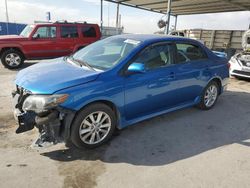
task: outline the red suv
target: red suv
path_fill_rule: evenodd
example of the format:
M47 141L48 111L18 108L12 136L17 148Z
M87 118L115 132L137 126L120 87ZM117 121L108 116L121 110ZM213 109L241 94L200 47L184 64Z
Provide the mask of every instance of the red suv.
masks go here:
M7 68L12 69L20 67L23 63L25 59L38 59L53 58L68 55L82 48L91 43L95 42L101 38L100 28L97 24L81 23L55 22L55 23L28 25L24 29L19 36L12 35L6 36L0 36L0 55L2 64Z

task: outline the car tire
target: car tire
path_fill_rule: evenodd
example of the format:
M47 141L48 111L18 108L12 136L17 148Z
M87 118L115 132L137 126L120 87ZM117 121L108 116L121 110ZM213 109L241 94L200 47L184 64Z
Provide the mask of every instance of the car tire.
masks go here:
M24 58L23 54L19 51L14 49L9 49L5 51L4 51L1 56L1 61L4 66L5 67L9 69L16 69L20 67L21 67L24 62Z
M216 103L219 95L219 87L217 83L218 82L212 81L206 86L206 87L202 93L201 98L201 100L199 104L198 105L199 108L203 110L208 110L212 108Z
M97 103L86 107L78 113L72 125L71 132L71 140L74 145L80 148L94 148L99 146L110 140L115 130L116 126L116 117L114 111L108 106L102 103Z

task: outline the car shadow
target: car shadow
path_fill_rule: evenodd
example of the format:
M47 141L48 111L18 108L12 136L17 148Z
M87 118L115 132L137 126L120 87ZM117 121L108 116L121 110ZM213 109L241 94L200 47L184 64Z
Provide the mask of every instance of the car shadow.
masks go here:
M39 61L25 61L23 65L17 70L20 70L26 68L35 64L39 63Z
M185 109L160 116L151 119L137 124L122 131L120 135L115 137L107 144L95 149L89 150L85 149L81 150L72 146L67 149L41 153L42 155L58 161L90 160L88 161L100 160L107 163L127 163L135 165L152 166L156 166L168 164L173 162L191 157L217 148L236 143L248 146L250 145L246 140L250 139L250 108L250 93L226 91L219 99L215 107L208 111L204 111L194 108Z
M30 61L25 61L21 67L16 69L9 69L5 68L7 71L16 72L26 68L35 64L40 63L38 62L42 62L45 60L28 60ZM4 67L1 62L0 60L0 67L4 68Z
M250 80L250 78L241 77L237 76L234 76L233 79L235 79L239 81L245 81L249 82Z

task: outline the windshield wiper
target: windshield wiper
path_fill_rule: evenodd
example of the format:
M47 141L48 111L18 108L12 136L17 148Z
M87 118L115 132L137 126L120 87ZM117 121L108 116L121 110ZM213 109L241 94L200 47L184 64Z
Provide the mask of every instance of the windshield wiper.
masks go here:
M82 61L83 60L76 59L72 57L71 58L72 60L76 62L81 66L83 65L96 72L96 70L86 62Z

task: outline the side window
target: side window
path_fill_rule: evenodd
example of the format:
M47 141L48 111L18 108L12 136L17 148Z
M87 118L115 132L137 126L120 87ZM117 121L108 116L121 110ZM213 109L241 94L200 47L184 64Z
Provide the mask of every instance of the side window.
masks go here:
M61 38L78 38L78 35L77 26L61 26Z
M55 38L56 36L56 27L48 26L44 27L39 27L33 36L35 38Z
M96 31L94 27L90 26L83 26L82 29L82 35L85 37L96 37Z
M198 46L191 44L178 43L176 44L177 52L177 63L182 63L191 61L195 60L199 60L206 59L207 57L206 53Z
M169 44L158 44L160 45L156 45L148 47L145 49L139 54L134 62L140 63L144 63L146 70L149 70L161 67L167 66L171 64L173 64L173 45Z

